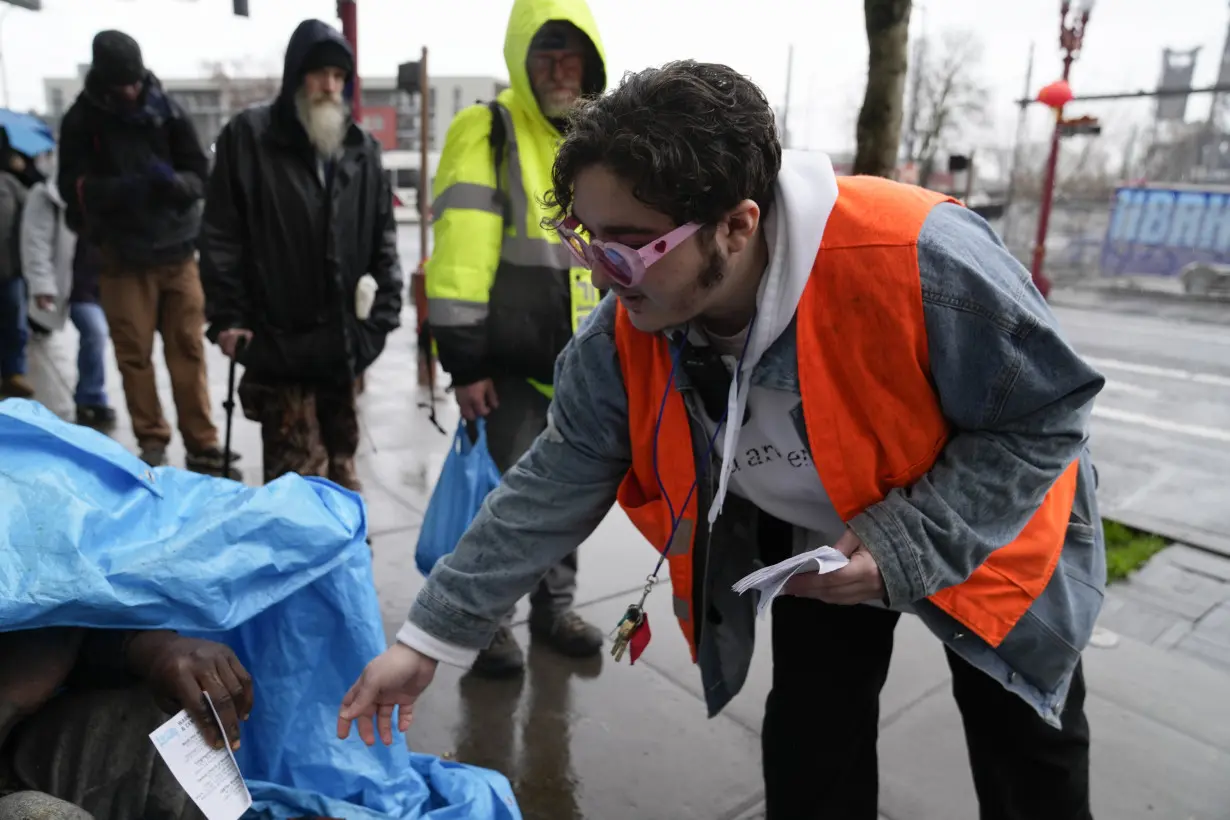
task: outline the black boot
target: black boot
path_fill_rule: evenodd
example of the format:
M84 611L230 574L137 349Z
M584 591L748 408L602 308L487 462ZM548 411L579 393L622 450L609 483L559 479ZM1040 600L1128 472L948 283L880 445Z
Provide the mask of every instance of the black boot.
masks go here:
M480 652L471 669L474 674L486 678L495 678L508 677L519 673L524 669L525 661L523 652L508 626L501 625L488 648Z
M239 454L232 452L228 464L225 460L223 451L216 446L197 453L187 453L186 458L186 465L187 469L194 472L223 477L227 477L237 480L242 480L242 474L238 468L233 465L240 460Z
M543 641L558 653L575 658L586 658L599 654L603 644L603 634L601 630L585 621L573 609L558 613L532 611L529 623L531 633L535 639Z
M78 425L90 427L102 431L112 431L116 424L116 411L110 407L103 405L76 405L76 421Z

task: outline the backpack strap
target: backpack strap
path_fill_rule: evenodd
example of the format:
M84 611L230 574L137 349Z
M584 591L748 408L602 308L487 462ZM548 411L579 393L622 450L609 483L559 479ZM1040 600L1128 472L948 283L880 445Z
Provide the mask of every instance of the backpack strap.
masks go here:
M502 178L501 174L507 142L507 132L502 107L498 102L493 100L487 104L492 116L492 123L489 138L489 143L493 156L497 194L504 205L504 216L506 222L508 218L508 204L502 185Z

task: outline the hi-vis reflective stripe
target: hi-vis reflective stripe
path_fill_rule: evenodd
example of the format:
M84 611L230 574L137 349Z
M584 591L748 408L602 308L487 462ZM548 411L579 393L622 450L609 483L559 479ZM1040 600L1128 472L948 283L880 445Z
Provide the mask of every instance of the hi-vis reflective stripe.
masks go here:
M673 596L673 610L676 617L681 620L690 620L690 603L688 599L677 596Z
M669 545L668 550L668 556L673 557L687 555L690 551L694 526L693 521L686 518L680 520L674 536Z
M516 238L525 238L524 234L528 219L528 201L523 178L517 136L511 114L502 104L494 107L504 121L504 129L507 136L508 161L505 165L508 172L510 216Z
M434 199L432 206L434 216L438 219L443 212L451 208L475 210L494 214L498 216L504 214L497 189L484 185L473 183L458 182L450 186Z
M514 265L529 267L542 267L558 270L569 269L572 263L571 252L559 241L551 241L552 237L526 235L529 203L524 183L515 128L510 113L502 106L495 106L504 120L509 156L506 164L509 187L510 218L513 235L504 237L500 259Z
M515 265L529 267L543 267L555 270L561 270L569 268L572 262L571 252L560 242L553 243L543 238L531 238L522 236L506 237L502 243L501 260Z
M554 271L568 270L570 279L571 325L573 334L598 304L599 296L590 281L588 270L573 268L574 260L570 251L556 237L528 236L529 202L524 182L515 127L510 112L502 106L495 106L503 120L507 137L508 162L504 164L508 175L509 212L507 216L511 223L512 235L505 235L500 255L501 262L524 267L539 267Z
M428 300L428 322L432 325L439 327L462 327L479 325L485 322L488 314L488 304L441 298L433 298Z

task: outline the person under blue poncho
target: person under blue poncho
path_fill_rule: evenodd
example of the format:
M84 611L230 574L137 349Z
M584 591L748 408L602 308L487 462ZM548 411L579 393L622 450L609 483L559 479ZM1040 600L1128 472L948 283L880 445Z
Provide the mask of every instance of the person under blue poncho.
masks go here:
M219 702L227 735L240 741L235 755L255 801L250 815L277 819L312 816L394 820L521 817L506 778L496 773L410 752L403 741L374 754L357 739L336 739L336 705L366 661L386 646L367 547L365 510L359 497L325 480L288 475L259 489L171 468L150 469L115 442L93 431L65 423L32 401L0 401L0 820L6 820L6 799L14 816L26 817L32 796L4 797L7 792L36 790L68 802L42 802L42 816L60 820L201 817L156 756L147 734L174 711L198 709L202 690Z

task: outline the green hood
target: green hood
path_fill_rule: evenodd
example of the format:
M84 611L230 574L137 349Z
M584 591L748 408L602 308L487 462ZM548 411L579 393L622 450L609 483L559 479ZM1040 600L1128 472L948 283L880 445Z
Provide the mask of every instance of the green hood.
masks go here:
M538 108L528 75L526 63L532 39L542 26L551 21L564 21L572 24L588 37L603 65L603 80L598 92L605 90L605 56L603 46L592 14L585 0L516 0L511 11L504 47L504 53L512 90L528 111L545 125L554 130Z

